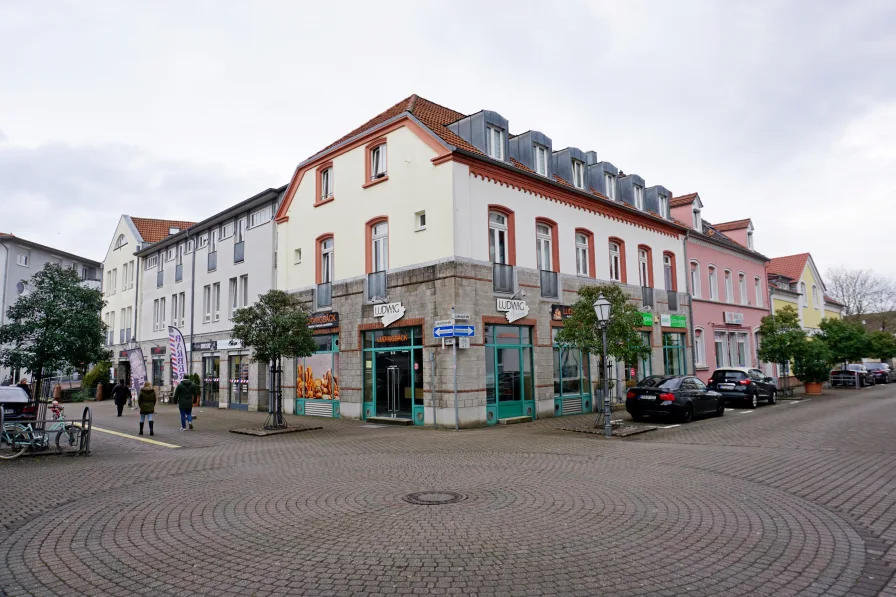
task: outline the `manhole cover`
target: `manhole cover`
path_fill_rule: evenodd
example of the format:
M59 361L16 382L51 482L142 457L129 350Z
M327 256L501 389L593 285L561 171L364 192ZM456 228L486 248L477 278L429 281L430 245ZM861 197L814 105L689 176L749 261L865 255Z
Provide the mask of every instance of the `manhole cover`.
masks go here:
M465 500L465 496L457 492L443 491L425 491L413 493L403 496L403 500L409 503L419 505L441 505L455 503Z

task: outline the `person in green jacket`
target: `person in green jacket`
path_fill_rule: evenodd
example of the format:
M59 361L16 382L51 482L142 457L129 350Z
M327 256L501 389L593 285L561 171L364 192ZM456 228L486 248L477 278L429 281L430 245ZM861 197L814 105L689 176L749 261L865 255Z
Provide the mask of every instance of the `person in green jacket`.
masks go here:
M195 391L192 383L188 378L184 378L177 386L174 393L174 397L178 405L180 413L182 427L180 431L187 431L187 424L191 430L193 429L192 414L193 397Z
M150 382L146 381L140 390L137 402L140 412L139 435L143 435L144 427L144 419L148 417L149 427L149 434L154 436L154 425L153 418L154 408L156 404L156 394Z

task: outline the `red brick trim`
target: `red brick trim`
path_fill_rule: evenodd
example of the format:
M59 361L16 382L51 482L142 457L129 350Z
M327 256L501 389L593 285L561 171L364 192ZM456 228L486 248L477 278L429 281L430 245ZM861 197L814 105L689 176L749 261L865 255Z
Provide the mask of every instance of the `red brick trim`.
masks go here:
M519 285L520 287L537 289L541 287L538 285L527 284L523 283L519 283Z

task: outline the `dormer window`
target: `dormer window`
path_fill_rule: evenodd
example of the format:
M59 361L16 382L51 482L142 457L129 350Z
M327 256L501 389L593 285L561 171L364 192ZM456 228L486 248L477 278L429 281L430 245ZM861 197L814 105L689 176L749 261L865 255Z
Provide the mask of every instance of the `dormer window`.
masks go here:
M693 210L693 225L694 229L698 231L702 231L702 222L701 211L698 207Z
M616 201L616 178L613 174L609 173L604 174L605 189L605 193L608 199Z
M668 212L668 198L664 195L659 194L658 197L658 212L662 217L666 217Z
M371 150L370 154L371 168L371 181L386 176L386 155L387 149L386 144L381 144Z
M644 188L637 185L633 185L634 193L634 205L637 209L642 210L644 209Z
M540 145L534 145L534 161L536 173L543 176L547 176L548 149Z
M180 228L178 227L169 227L169 235L173 235L178 233L180 232Z
M572 182L575 187L579 189L584 189L584 165L581 161L573 159L572 162Z
M748 244L748 248L752 250L754 249L753 235L753 231L749 231L747 235Z
M486 147L488 156L494 159L504 161L504 144L505 146L504 130L493 126L488 126L486 133Z

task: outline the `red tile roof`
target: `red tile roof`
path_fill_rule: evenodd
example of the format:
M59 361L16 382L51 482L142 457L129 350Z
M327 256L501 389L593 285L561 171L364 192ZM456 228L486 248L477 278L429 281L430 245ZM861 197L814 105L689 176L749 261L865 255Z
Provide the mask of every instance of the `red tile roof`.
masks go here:
M749 218L740 220L716 224L714 226L717 230L722 231L736 230L748 227L751 221Z
M169 229L173 227L183 230L193 226L195 222L155 219L132 217L131 219L145 243L154 243L160 241L169 236Z
M697 196L697 192L677 197L673 197L670 202L670 207L677 207L688 204L692 203Z
M845 304L840 302L825 294L824 297L824 301L833 304L841 306L845 306Z
M767 269L768 274L785 276L793 280L799 280L805 267L809 257L809 253L803 253L789 256L775 258L771 259Z

